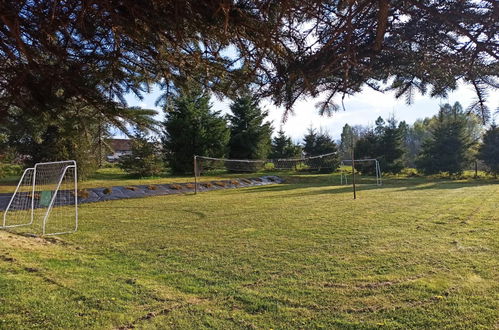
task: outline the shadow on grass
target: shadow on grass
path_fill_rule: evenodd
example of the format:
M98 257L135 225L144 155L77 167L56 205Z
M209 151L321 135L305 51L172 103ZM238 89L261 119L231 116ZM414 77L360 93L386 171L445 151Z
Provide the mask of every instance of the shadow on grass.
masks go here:
M357 192L390 189L397 191L439 190L450 189L457 189L499 184L499 182L494 180L480 181L455 181L442 179L438 180L429 180L422 178L412 179L414 178L395 178L386 180L381 186L376 185L375 179L369 180L364 179L361 183L357 183ZM354 192L351 184L342 186L337 183L328 183L306 182L304 179L302 183L286 183L272 186L252 187L252 189L242 191L246 193L275 192L286 192L297 191L309 188L323 188L310 191L297 192L292 194L288 193L287 196L300 196L326 194L340 194Z

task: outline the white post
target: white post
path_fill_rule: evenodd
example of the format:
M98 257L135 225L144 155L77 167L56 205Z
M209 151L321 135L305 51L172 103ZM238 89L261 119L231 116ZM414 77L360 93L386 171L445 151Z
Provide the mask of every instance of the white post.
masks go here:
M198 173L196 172L198 172L197 167L197 157L198 156L194 155L194 174L195 182L195 186L194 191L196 195L197 193L198 188L197 177Z
M74 231L75 233L78 229L78 195L77 176L77 166L75 162L74 169L74 187L75 205L75 216L76 218L75 223L75 227Z

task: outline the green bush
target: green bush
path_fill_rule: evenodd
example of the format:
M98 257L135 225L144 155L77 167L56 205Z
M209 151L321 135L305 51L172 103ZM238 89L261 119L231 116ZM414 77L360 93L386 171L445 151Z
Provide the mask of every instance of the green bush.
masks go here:
M131 154L129 155L122 156L119 161L118 166L126 172L139 177L158 176L163 170L163 165L156 144L145 136L145 134L138 132L132 142L132 147Z
M18 165L10 164L6 164L0 163L0 179L8 177L17 177L21 175L23 170L22 166Z

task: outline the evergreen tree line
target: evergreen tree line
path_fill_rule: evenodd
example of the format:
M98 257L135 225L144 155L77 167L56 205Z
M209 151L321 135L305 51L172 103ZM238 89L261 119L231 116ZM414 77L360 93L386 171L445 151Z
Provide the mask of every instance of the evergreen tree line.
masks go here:
M338 146L328 132L309 128L301 144L295 143L280 129L274 137L272 124L267 119L268 113L259 107L258 101L248 90L238 96L230 106L231 113L225 116L211 108L209 92L198 85L190 85L165 102L165 120L161 124L161 144L146 134L143 127L137 126L134 135L131 155L122 157L119 166L128 172L140 176L156 175L168 168L175 174L188 174L193 172L193 155L237 159L283 159L307 157L336 152L337 156L328 168L337 168L340 159L351 159L353 145L355 159L375 158L379 160L383 172L398 173L405 167L415 167L425 174L441 173L458 174L469 167L475 159L481 160L494 175L499 174L499 128L493 124L485 131L478 118L465 112L459 104L443 105L437 115L416 121L413 125L390 118L386 119L378 118L373 127L344 125ZM100 118L80 118L76 107L72 120L64 120L64 125L57 121L25 120L30 125L17 125L18 120L0 130L0 144L12 154L22 155L26 163L76 158L83 178L99 166L108 149L106 139L109 135L111 123ZM374 166L359 163L357 169L365 173L374 174Z
M425 174L447 173L451 175L461 174L464 170L472 168L474 162L478 160L482 161L488 171L496 176L499 172L499 128L493 123L487 130L483 127L478 117L463 110L457 101L454 105L446 104L441 107L437 115L430 118L421 119L410 125L404 121L398 122L392 117L385 120L379 116L373 127L353 126L346 124L343 128L339 145L340 157L344 159L352 159L352 145L354 152L353 156L357 159L375 158L379 160L382 171L392 173L400 173L404 167L415 168ZM358 163L358 169L362 172L373 173L375 167Z
M257 99L247 90L239 95L230 106L231 113L224 116L218 111L212 111L210 103L210 94L205 90L197 86L191 87L168 100L166 107L166 118L162 125L163 131L161 139L163 148L164 161L174 174L180 174L193 173L193 155L198 155L219 158L242 159L280 159L297 158L337 152L337 147L335 142L328 133L310 128L305 136L303 145L296 144L280 129L272 139L273 130L272 123L267 120L268 112L259 107ZM332 168L337 167L337 160Z
M159 142L147 132L152 128L154 111L146 111L130 108L128 112L135 113L138 120L142 114L144 126L137 125L131 130L132 146L131 154L121 157L118 165L126 171L138 176L150 176L160 174L167 168L174 174L188 174L193 172L193 155L235 159L282 159L297 158L337 152L336 143L327 132L310 128L303 139L303 145L293 142L281 128L274 137L272 123L267 120L268 113L258 105L258 101L248 89L234 99L230 107L230 114L222 115L220 111L214 111L210 103L211 94L198 84L190 83L164 102L165 120L155 127L160 138ZM68 159L74 159L78 162L80 179L92 174L102 164L105 157L111 150L107 142L111 135L111 127L117 127L114 123L100 117L82 117L85 112L78 112L79 107L75 103L73 117L56 120L32 117L19 113L19 118L0 128L0 147L7 158L2 161L9 163L23 162L26 167L38 162ZM337 160L328 168L337 168Z

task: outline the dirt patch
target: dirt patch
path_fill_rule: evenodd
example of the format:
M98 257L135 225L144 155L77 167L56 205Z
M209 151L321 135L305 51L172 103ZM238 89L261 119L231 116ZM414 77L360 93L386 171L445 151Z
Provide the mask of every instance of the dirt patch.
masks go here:
M14 233L6 231L0 231L0 241L5 244L12 247L21 248L25 250L36 249L46 246L55 245L61 245L65 246L69 244L60 238L55 236L45 237L40 237L28 234L22 234Z

